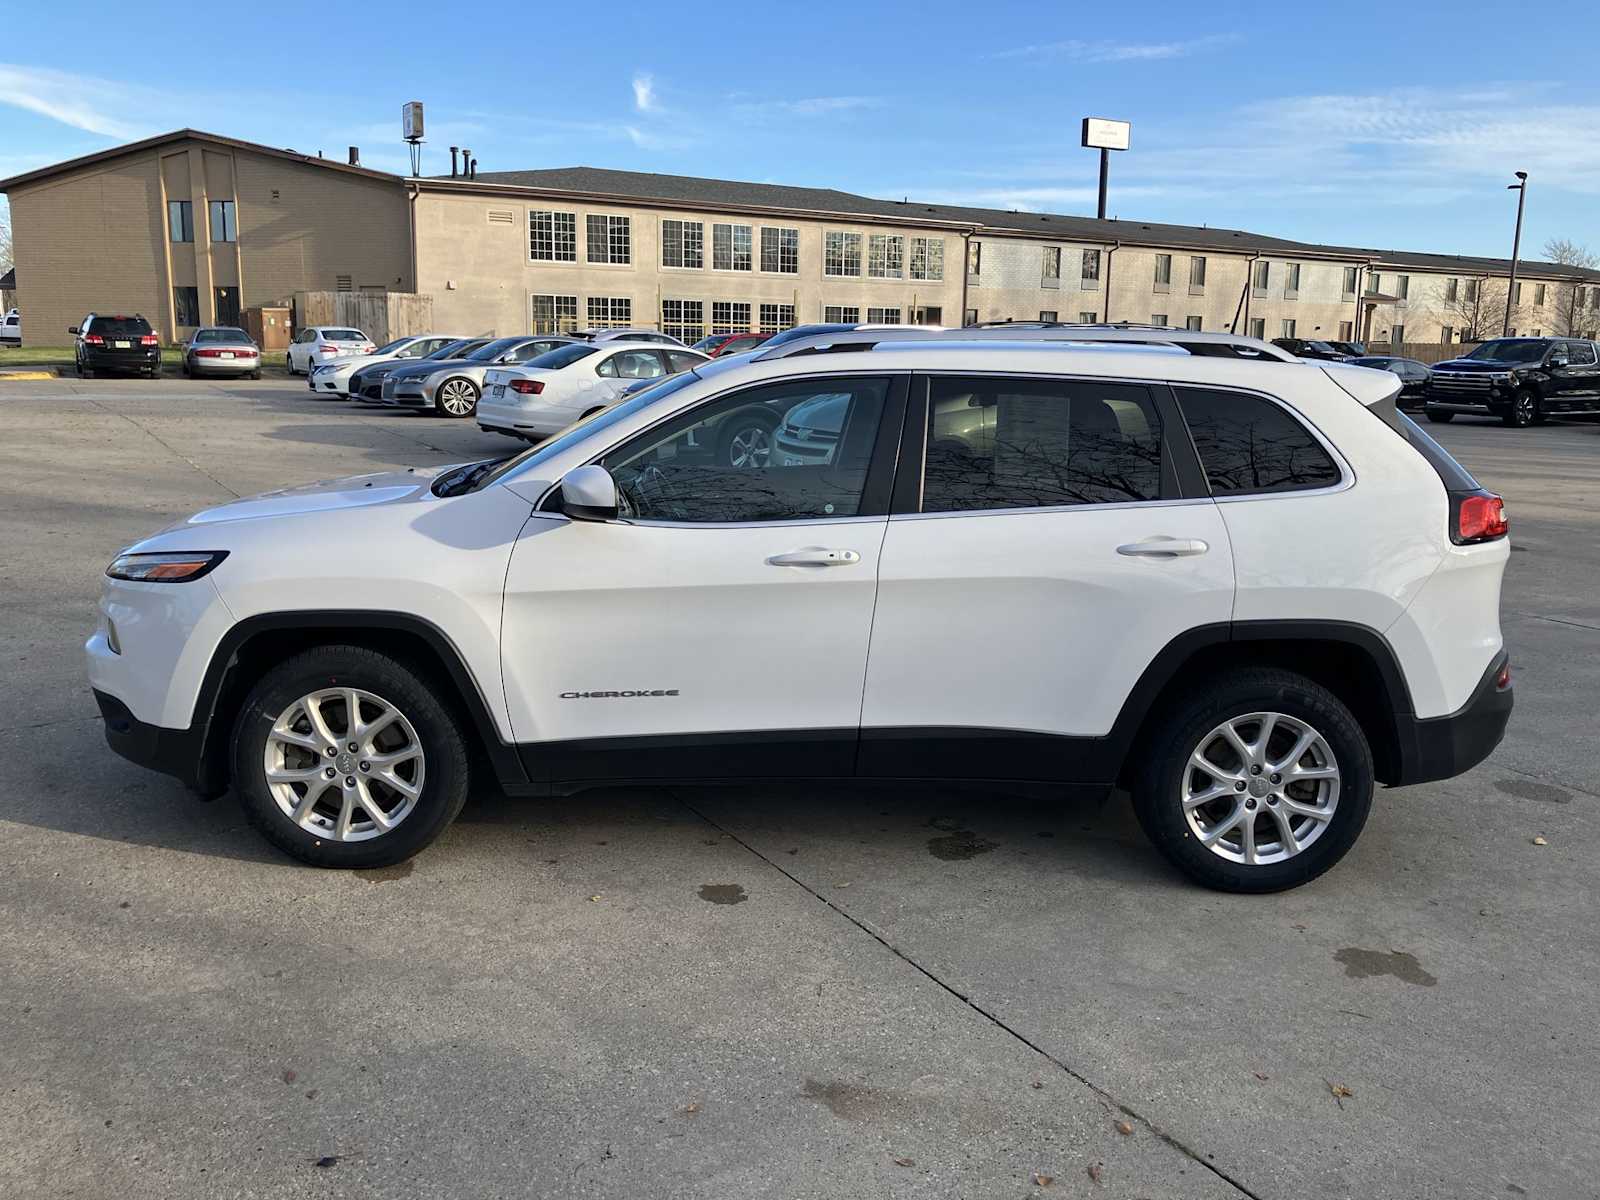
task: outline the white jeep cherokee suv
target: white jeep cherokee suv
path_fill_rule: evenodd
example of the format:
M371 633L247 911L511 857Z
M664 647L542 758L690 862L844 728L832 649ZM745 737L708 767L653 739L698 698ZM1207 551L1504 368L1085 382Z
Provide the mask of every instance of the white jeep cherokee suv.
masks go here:
M951 338L815 350L803 343L678 374L512 458L445 469L368 475L270 493L203 512L121 553L107 571L99 627L87 643L90 676L113 749L214 795L232 784L250 820L283 850L315 865L391 864L427 846L460 810L474 769L514 794L556 795L593 785L670 780L954 779L1050 785L1092 795L1125 786L1154 845L1191 877L1214 888L1265 892L1310 880L1339 860L1364 826L1375 787L1444 778L1480 762L1501 739L1513 699L1497 610L1508 545L1503 507L1393 405L1394 375L1338 365L1213 356L1168 345L1071 345ZM778 432L764 465L718 462L715 429L751 408L771 414Z

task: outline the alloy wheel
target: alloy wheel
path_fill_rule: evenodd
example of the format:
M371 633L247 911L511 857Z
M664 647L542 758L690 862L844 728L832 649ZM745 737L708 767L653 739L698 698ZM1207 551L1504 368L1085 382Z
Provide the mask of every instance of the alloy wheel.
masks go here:
M263 763L268 788L279 809L296 825L322 839L339 842L369 841L392 830L414 811L425 784L426 758L417 732L403 713L389 701L361 689L340 686L305 694L279 714L266 740Z
M1514 411L1516 424L1520 427L1525 427L1532 424L1535 419L1537 411L1537 401L1532 392L1524 391L1517 394L1514 401Z
M1303 852L1328 830L1339 801L1341 771L1327 740L1309 722L1278 712L1255 712L1229 718L1201 738L1191 754L1181 779L1180 800L1189 829L1201 845L1225 860L1253 866L1282 862Z
M753 424L745 428L736 430L728 445L729 465L737 469L757 469L769 465L771 450L771 434L764 425Z
M476 402L476 394L471 384L464 380L452 379L441 385L438 395L440 405L452 416L463 417L468 415L474 410Z

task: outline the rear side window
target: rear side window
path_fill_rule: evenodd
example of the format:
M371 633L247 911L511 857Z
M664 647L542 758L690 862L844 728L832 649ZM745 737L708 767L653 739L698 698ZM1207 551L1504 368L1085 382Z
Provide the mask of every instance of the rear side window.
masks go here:
M1326 487L1336 485L1342 477L1338 466L1308 429L1278 405L1259 397L1227 391L1179 387L1174 390L1213 495L1258 494Z
M1161 496L1161 434L1159 420L1146 388L1136 385L1070 381L969 377L931 378L922 512L950 512L1037 508L1154 500Z

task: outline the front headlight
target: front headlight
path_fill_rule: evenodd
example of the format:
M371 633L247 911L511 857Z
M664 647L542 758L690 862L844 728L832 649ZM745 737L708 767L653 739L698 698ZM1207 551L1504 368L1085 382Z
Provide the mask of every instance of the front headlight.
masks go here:
M210 572L227 557L228 551L200 551L194 552L137 553L120 555L107 569L105 574L112 579L142 582L185 582L197 579Z

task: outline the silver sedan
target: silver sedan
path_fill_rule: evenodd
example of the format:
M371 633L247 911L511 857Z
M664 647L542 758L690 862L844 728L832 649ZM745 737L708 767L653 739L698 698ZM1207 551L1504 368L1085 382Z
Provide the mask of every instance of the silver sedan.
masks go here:
M226 326L199 327L184 348L183 373L189 376L249 376L255 379L261 378L260 349L243 329Z

